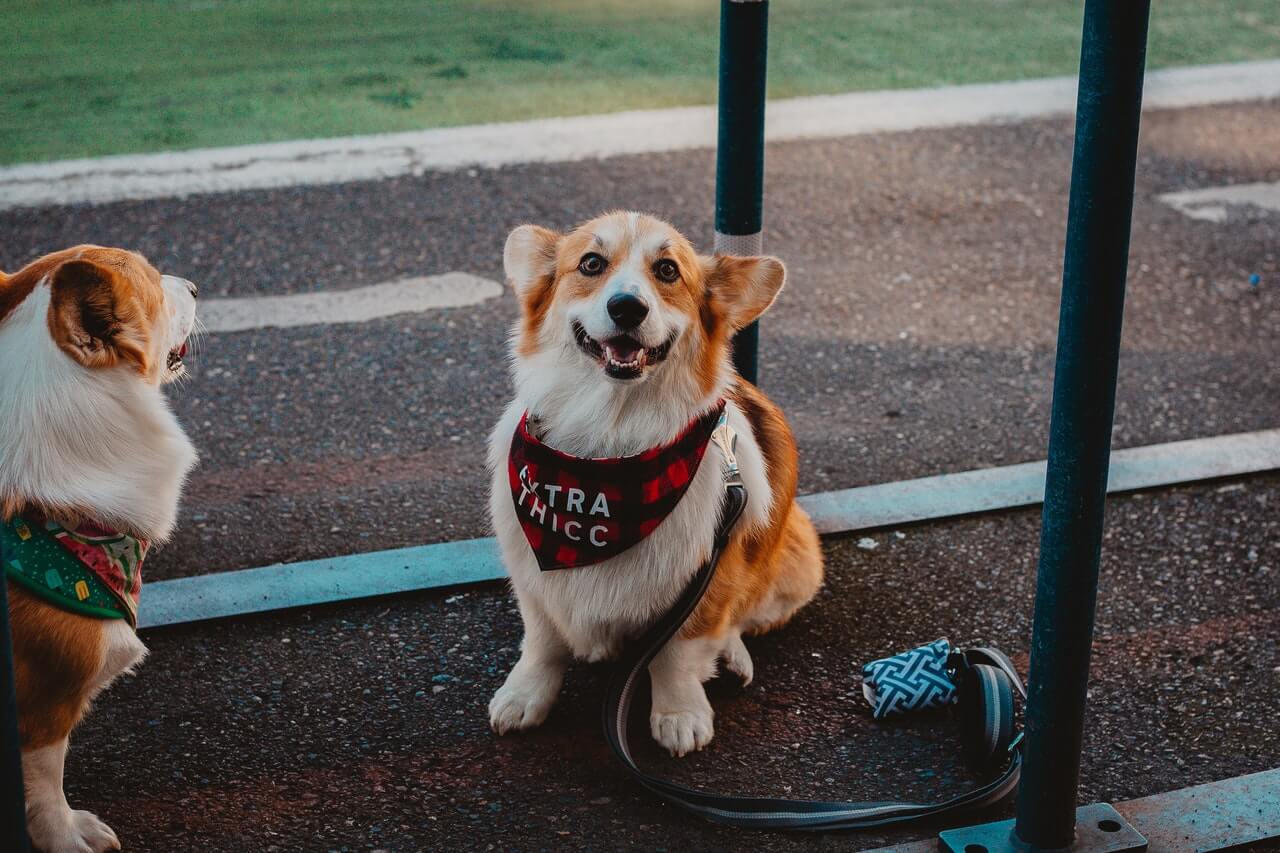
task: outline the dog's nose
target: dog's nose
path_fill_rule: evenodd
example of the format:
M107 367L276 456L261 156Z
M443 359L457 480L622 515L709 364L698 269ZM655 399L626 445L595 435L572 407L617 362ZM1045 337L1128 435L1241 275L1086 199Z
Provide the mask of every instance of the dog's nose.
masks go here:
M607 303L607 310L609 315L621 330L631 330L640 325L648 314L649 308L643 299L633 294L619 293L611 297Z

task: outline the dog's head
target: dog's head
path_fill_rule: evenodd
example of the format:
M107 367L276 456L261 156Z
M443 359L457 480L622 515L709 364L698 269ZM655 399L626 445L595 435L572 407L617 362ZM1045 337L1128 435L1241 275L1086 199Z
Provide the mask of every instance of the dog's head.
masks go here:
M6 427L0 437L0 513L11 513L28 504L92 517L153 538L163 538L172 526L180 486L196 456L157 388L185 374L184 358L195 321L196 287L188 280L160 274L142 255L119 249L85 245L44 256L11 276L0 273L0 415Z
M0 273L0 323L4 323L30 296L39 299L38 288L47 287L47 331L58 348L85 369L101 370L125 366L151 385L177 380L185 371L184 357L195 320L196 286L185 279L160 274L142 255L120 249L85 245L44 256L10 277Z
M565 234L532 225L520 226L509 235L504 252L505 271L521 303L522 317L515 334L514 351L517 361L555 357L565 383L608 383L624 387L661 380L694 390L701 396L717 393L730 376L729 349L732 334L757 319L772 303L785 283L785 268L773 257L701 256L673 226L649 215L618 211L599 217Z
M142 255L124 250L86 245L45 256L9 278L0 273L0 322L38 287L45 284L49 290L48 331L59 348L86 369L106 369L126 365L153 385L177 379L185 370L183 358L194 323L196 288L190 281L172 276L162 276Z

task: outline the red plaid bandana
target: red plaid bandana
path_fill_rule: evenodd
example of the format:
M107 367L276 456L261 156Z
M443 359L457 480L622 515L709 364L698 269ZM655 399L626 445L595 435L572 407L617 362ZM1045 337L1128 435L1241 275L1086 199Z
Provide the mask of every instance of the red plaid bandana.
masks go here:
M610 458L579 458L557 451L534 438L528 428L528 412L521 418L513 437L508 463L509 481L515 510L542 571L593 565L623 553L654 531L678 504L692 482L725 405L722 400L713 410L695 420L670 444L628 457Z

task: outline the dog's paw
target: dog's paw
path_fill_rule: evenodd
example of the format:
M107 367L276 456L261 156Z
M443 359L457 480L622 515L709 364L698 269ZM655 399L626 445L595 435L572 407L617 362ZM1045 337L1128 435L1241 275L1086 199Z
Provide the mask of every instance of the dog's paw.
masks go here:
M495 733L501 735L511 731L517 731L535 727L544 722L554 703L559 688L554 679L542 679L528 676L520 677L513 672L494 695L489 705L489 718L491 727Z
M734 635L720 655L726 668L737 675L742 681L744 687L752 683L754 672L753 663L749 653L740 635Z
M68 811L52 820L33 819L29 827L31 839L36 849L45 853L104 853L108 851L121 849L120 842L112 829L91 812L80 810Z
M650 720L652 736L659 745L666 749L676 758L704 748L714 737L713 712L709 706L703 709L662 712L652 712Z
M121 850L121 845L114 831L94 814L83 810L77 810L72 812L75 829L79 835L82 849L98 853L113 850Z

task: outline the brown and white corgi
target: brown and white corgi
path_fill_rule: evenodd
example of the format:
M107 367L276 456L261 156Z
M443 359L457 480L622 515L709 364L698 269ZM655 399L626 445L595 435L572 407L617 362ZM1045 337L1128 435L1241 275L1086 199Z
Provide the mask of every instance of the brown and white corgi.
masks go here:
M48 255L12 275L0 274L0 525L19 542L54 549L41 554L56 561L60 542L87 555L86 568L98 558L97 542L131 552L123 574L134 584L147 544L166 541L174 527L181 487L197 456L159 388L184 374L183 355L195 321L195 286L184 279L162 275L141 256L124 250L85 245ZM63 791L63 773L69 735L101 690L141 661L147 651L133 629L127 588L120 598L120 619L85 615L90 590L81 581L72 589L55 573L44 588L43 569L30 577L17 573L23 566L5 566L8 583L28 828L36 848L51 853L98 851L120 848L114 832L93 814L70 808ZM61 539L40 539L53 529Z
M738 434L737 459L750 497L707 593L692 618L650 665L652 684L651 733L674 756L703 748L713 737L713 712L702 685L715 674L719 660L749 683L754 668L741 636L780 627L816 594L824 575L817 531L796 501L797 453L792 434L779 408L732 370L731 336L769 308L785 282L784 264L772 257L701 256L671 225L647 215L617 211L563 234L528 224L515 229L506 242L503 264L522 308L511 341L515 396L491 435L491 518L519 604L525 631L520 658L489 704L490 725L499 734L542 724L556 698L570 659L607 660L630 638L667 610L711 552L723 495L722 452L711 442L680 498L655 527L617 554L602 523L593 540L587 534L609 509L608 501L583 489L533 482L511 462L516 443L584 460L659 455L723 406L728 423ZM572 546L561 569L545 553L545 535ZM589 562L594 547L602 547L608 558ZM574 558L585 551L589 565Z

